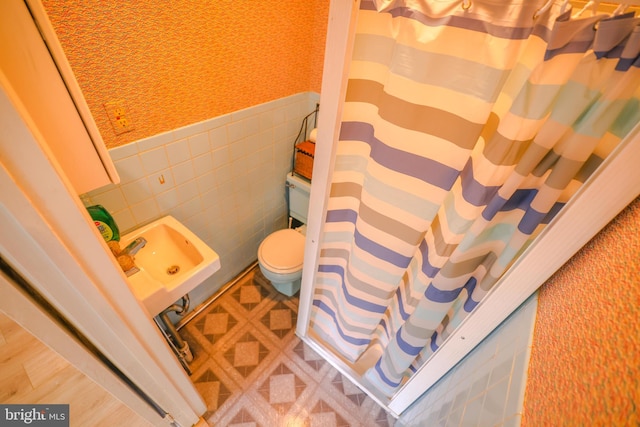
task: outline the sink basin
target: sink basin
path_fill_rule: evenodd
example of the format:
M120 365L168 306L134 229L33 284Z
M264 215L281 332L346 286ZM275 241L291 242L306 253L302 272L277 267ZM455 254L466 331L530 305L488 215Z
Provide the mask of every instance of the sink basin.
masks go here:
M124 235L121 239L121 245L122 249L138 237L144 237L148 243L134 255L135 264L140 270L127 278L135 297L141 300L152 316L155 316L196 287L220 268L220 258L214 251L185 226L171 216L166 216Z

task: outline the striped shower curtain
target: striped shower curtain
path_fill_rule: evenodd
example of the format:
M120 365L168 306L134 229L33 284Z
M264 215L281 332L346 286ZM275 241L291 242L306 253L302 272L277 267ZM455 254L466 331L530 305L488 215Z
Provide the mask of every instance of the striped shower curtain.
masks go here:
M516 2L400 0L363 0L360 9L326 218L321 237L320 258L315 280L310 331L363 374L363 381L382 395L391 396L477 305L507 269L624 136L640 121L640 29L633 13L617 15L578 14L560 0L546 10L541 2Z

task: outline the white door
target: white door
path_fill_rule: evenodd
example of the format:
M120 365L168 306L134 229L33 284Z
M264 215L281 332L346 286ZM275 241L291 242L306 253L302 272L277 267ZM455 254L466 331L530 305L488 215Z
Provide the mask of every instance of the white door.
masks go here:
M123 274L73 189L56 163L51 161L42 147L47 144L0 70L0 201L0 257L85 338L111 364L117 368L131 385L146 395L164 418L165 426L173 419L185 426L195 424L206 408L202 399L173 354L149 315L130 290ZM78 368L90 377L98 370L94 358L85 358ZM109 381L101 382L104 387L116 395L121 392ZM10 301L1 299L0 309L10 314L11 309L5 307ZM142 417L150 416L149 408L138 410ZM47 342L49 337L36 334L42 341ZM0 285L7 286L8 281L2 281Z

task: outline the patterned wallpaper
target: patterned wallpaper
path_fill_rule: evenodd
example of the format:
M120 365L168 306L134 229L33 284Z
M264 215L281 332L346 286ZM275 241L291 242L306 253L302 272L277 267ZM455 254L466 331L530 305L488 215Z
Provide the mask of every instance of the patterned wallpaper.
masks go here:
M525 400L523 426L623 426L640 425L640 334L640 202L639 197L590 242L541 288Z
M144 0L133 2L110 2L99 0L42 0L106 144L110 148L207 119L298 93L309 91L320 92L329 0L290 1L274 0L227 0L205 1L177 0L169 2L157 0ZM110 123L103 104L109 101L124 99L135 130L117 136Z

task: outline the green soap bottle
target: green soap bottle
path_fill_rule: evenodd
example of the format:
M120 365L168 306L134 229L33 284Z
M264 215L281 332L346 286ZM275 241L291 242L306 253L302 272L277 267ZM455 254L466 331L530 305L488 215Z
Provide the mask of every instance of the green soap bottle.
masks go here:
M115 221L106 209L101 205L96 205L92 206L86 207L96 226L107 243L112 240L119 241L120 239L119 230Z

